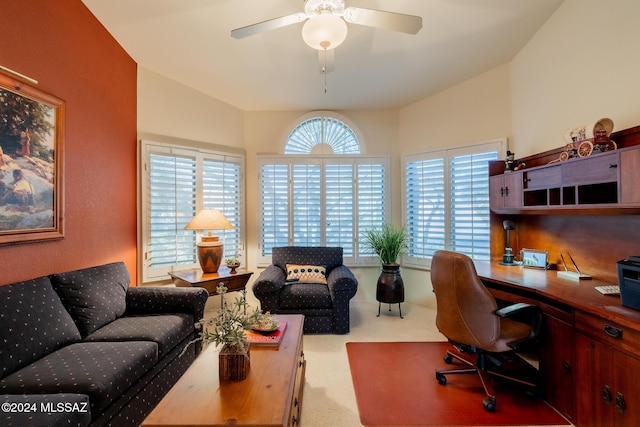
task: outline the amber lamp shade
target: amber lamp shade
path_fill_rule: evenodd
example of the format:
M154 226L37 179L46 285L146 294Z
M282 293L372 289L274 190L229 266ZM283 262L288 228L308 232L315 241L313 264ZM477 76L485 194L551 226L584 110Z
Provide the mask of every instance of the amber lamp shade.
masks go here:
M219 210L213 210L203 209L183 228L189 230L199 230L203 231L208 230L207 235L203 234L201 241L197 243L197 252L201 268L204 273L213 273L217 272L223 258L224 251L223 242L219 240L218 236L212 235L211 230L224 230L233 229L233 226Z

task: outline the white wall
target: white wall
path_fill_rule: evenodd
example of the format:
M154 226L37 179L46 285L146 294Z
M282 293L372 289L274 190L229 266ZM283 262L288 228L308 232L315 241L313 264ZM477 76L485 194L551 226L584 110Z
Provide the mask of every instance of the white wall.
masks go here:
M154 134L183 139L242 148L244 144L243 123L243 112L229 105L142 67L138 67L138 108L137 125L139 134Z
M463 146L471 143L511 136L510 87L510 65L503 65L400 110L399 115L399 134L400 150L405 154L448 147Z
M640 125L640 56L637 51L640 38L640 0L566 0L512 62L512 95L514 150L519 157L563 146L563 134L565 130L594 122L603 117L610 117L615 123L614 131Z

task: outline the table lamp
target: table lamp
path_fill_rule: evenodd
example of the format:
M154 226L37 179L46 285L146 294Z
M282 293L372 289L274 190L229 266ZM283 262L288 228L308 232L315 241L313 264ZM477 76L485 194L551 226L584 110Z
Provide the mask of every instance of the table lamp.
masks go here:
M183 228L187 230L208 230L208 234L202 236L201 241L197 243L197 252L201 268L204 273L216 273L222 260L224 251L223 242L219 240L218 236L212 235L211 230L226 230L233 229L233 226L220 211L216 209L212 210L207 209L203 209Z

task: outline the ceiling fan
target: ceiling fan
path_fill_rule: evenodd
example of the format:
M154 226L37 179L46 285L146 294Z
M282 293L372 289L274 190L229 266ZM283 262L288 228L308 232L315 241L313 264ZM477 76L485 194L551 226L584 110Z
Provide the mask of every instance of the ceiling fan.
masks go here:
M416 34L422 27L422 17L378 10L353 7L345 7L345 0L304 0L304 12L272 19L232 30L231 36L238 39L286 26L306 21L302 30L303 39L309 46L325 53L325 63L327 51L332 50L345 40L347 33L346 23L350 23L411 34ZM322 72L327 72L326 67Z

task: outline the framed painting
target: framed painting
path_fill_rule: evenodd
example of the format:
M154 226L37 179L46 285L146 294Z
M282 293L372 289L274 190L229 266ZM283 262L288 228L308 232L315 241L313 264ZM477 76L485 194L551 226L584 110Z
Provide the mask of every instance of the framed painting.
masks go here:
M0 244L13 244L52 239L64 238L63 190L64 102L56 97L0 73Z

